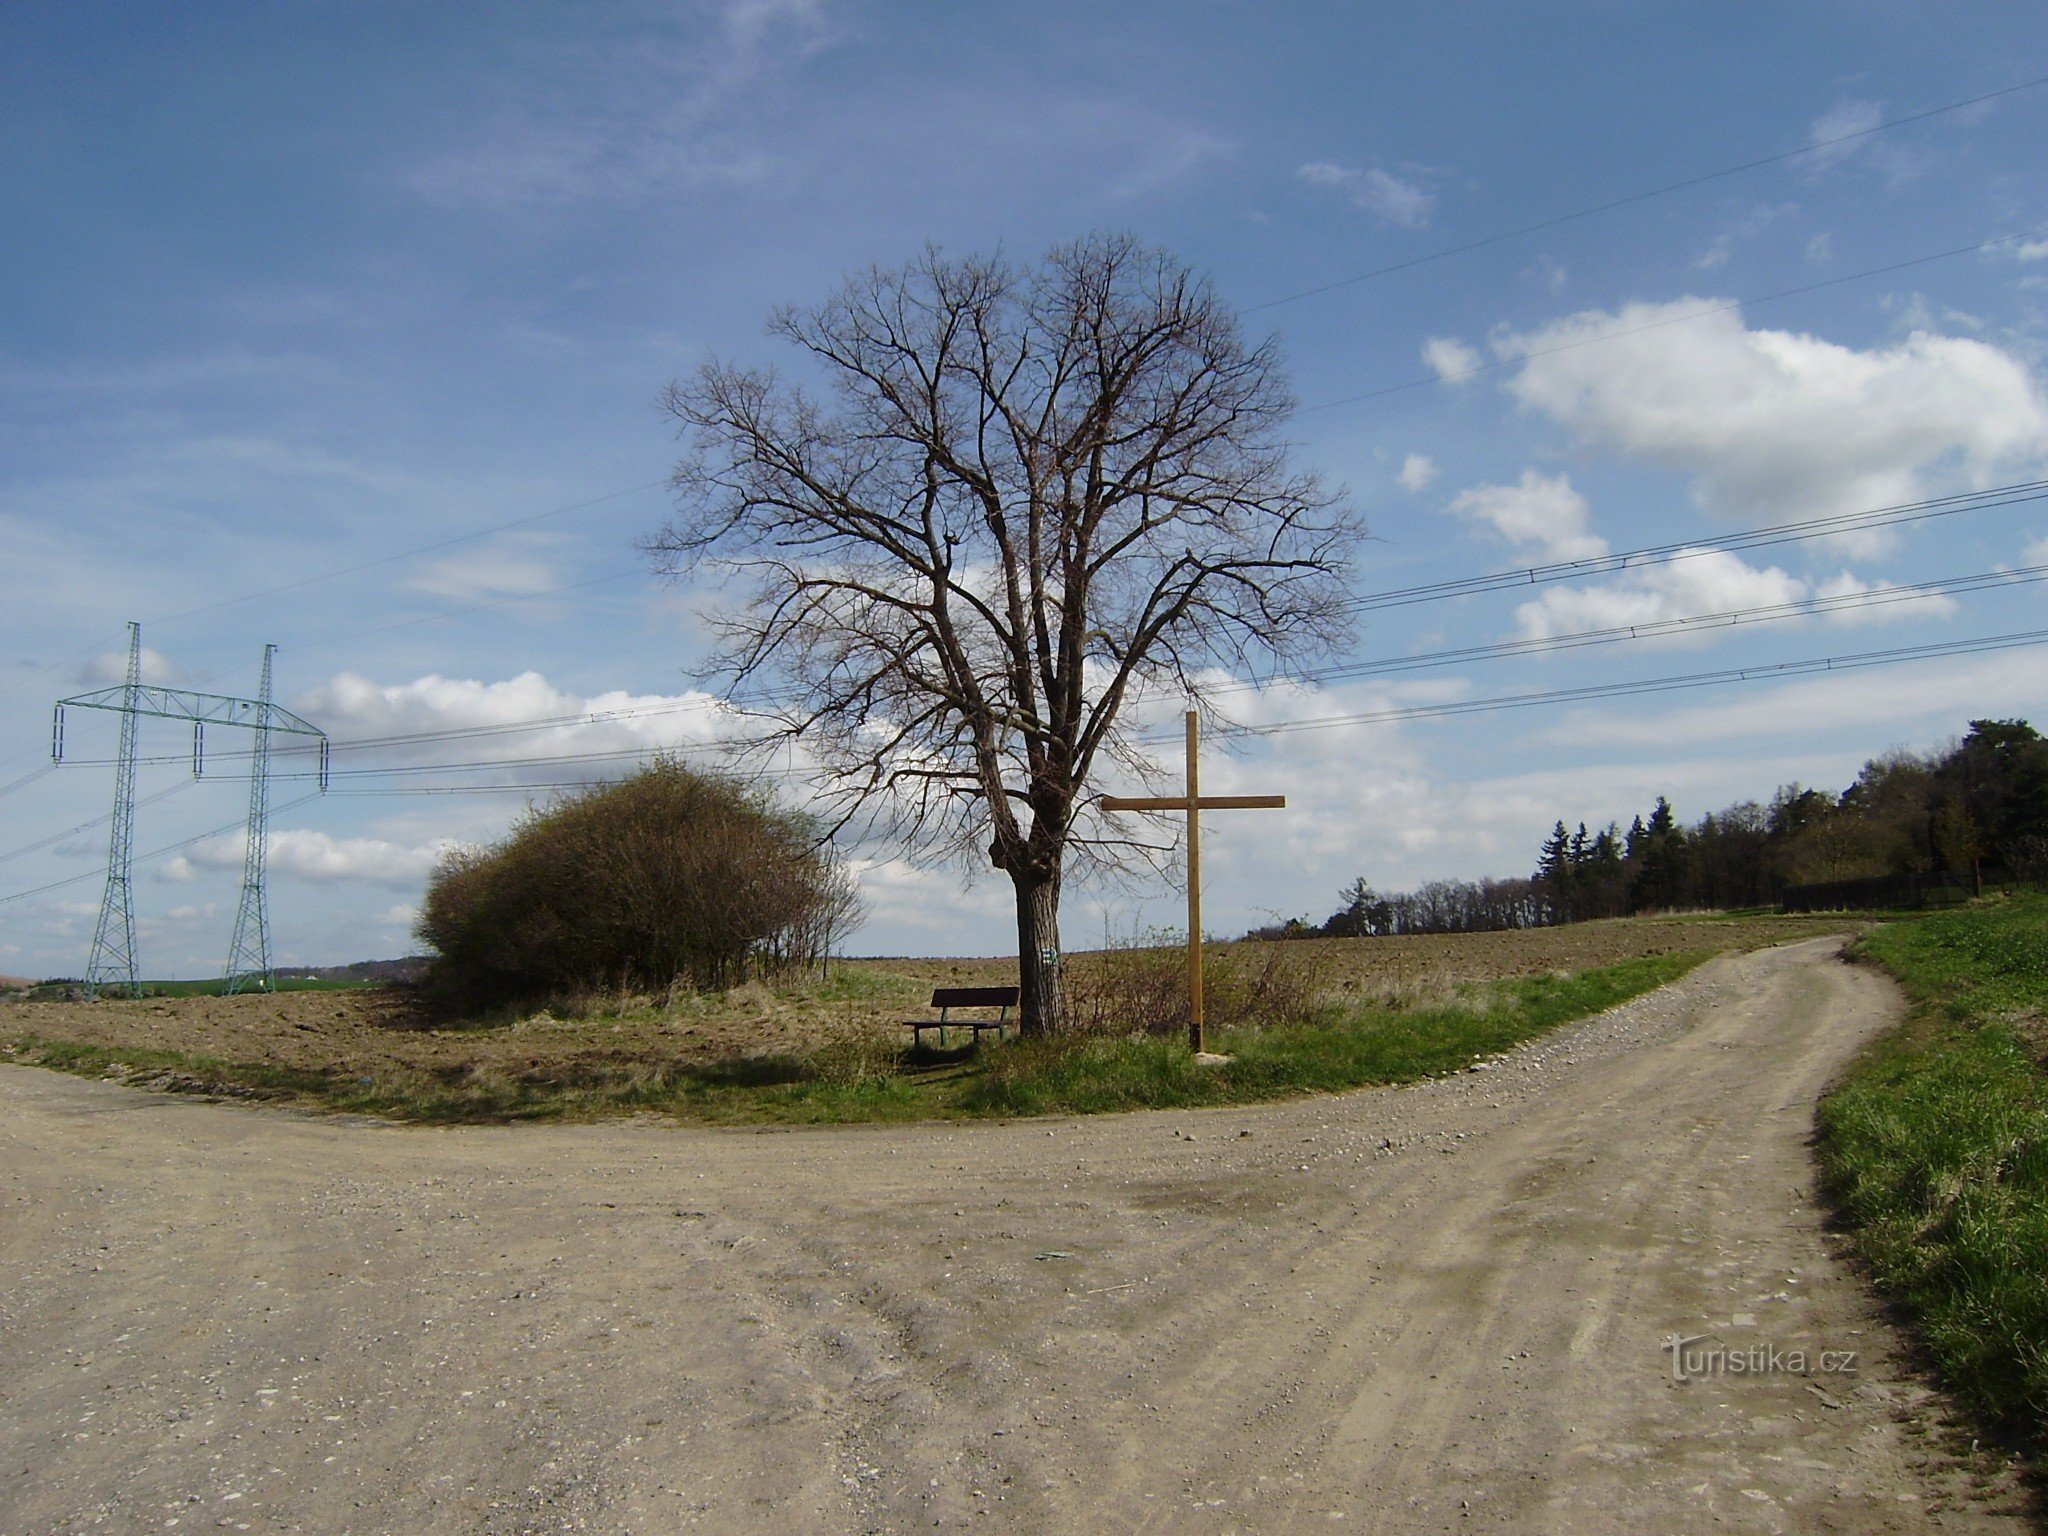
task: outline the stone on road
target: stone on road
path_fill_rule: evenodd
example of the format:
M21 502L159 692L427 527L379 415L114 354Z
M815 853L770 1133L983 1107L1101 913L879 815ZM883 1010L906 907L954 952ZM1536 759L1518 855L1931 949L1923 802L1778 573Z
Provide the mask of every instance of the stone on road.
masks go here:
M1892 989L1822 940L1713 962L1674 986L1440 1082L1248 1109L995 1124L742 1131L637 1123L538 1128L411 1129L168 1097L20 1068L0 1069L0 1531L551 1532L1034 1531L2021 1531L2019 1495L1950 1452L1931 1401L1822 1223L1810 1146L1815 1097L1898 1009Z

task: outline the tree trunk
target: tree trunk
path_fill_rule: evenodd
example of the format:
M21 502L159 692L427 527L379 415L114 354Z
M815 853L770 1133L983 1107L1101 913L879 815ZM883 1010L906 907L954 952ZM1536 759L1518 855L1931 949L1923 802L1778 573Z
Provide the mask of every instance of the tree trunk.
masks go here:
M1021 868L1011 871L1015 888L1019 946L1020 1033L1029 1036L1059 1033L1067 1023L1062 973L1058 919L1061 877L1057 869L1048 875Z

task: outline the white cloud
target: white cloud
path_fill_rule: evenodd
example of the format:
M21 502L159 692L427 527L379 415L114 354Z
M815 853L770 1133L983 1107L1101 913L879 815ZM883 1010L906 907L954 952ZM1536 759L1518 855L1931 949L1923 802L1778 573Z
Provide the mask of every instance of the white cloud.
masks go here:
M1484 367L1480 354L1474 348L1455 338L1445 337L1431 337L1424 344L1421 354L1424 363L1434 371L1440 379L1450 382L1459 382Z
M629 200L661 191L754 183L773 172L775 160L749 140L743 128L750 108L758 111L766 82L824 48L833 39L822 0L733 0L669 37L646 31L607 41L595 30L547 56L544 68L519 73L520 89L498 93L515 105L476 111L473 142L414 167L408 179L414 192L430 202L455 207L567 204L599 199ZM564 110L559 103L580 100L601 104L577 111Z
M1885 594L1902 593L1908 589L1887 580L1867 582L1845 571L1818 584L1813 595L1820 602L1848 600L1842 607L1825 611L1830 621L1843 626L1862 626L1914 619L1954 617L1960 609L1953 598L1938 592L1886 598ZM1874 595L1877 600L1865 605L1853 600Z
M528 551L537 542L554 542L528 535L513 537L489 546L448 554L421 564L404 584L412 590L462 601L477 601L506 596L528 597L549 591L561 584L560 574L550 562Z
M1516 546L1533 547L1550 560L1595 559L1608 553L1607 541L1589 531L1587 503L1563 474L1551 477L1529 468L1514 485L1483 485L1463 491L1448 504L1451 511L1485 522Z
M1667 304L1632 304L1613 314L1591 310L1497 343L1503 356L1523 361L1508 387L1521 403L1548 415L1594 446L1672 466L1694 476L1697 500L1708 510L1746 523L1769 524L1914 500L1934 485L1987 485L2048 460L2048 403L2021 358L1981 341L1917 332L1895 347L1859 351L1804 334L1748 328L1732 307L1709 313L1721 300L1686 298Z
M319 882L362 881L414 887L424 881L447 845L441 842L422 846L410 846L370 837L339 838L309 829L271 830L265 850L270 874ZM177 860L189 873L199 868L223 870L242 868L246 843L245 832L205 840L195 846L189 860Z
M1411 492L1420 492L1436 479L1438 472L1437 466L1429 456L1411 453L1407 455L1397 475L1398 483Z
M2048 240L2022 242L2014 250L2015 258L2022 261L2032 261L2048 259Z
M1547 739L1584 753L1639 747L1668 750L1790 737L1813 741L1835 730L1865 744L1895 742L1956 732L1965 716L2026 715L2039 710L2041 657L2036 650L2016 650L1851 671L1838 671L1761 690L1749 689L1665 712L1645 711L1636 700L1621 709L1573 711L1546 732Z
M102 653L92 658L76 675L76 681L83 686L96 687L122 684L126 678L127 652L123 650ZM184 674L163 654L145 645L139 649L139 680L146 685L174 686L184 681Z
M1757 569L1728 551L1695 549L1666 564L1644 567L1611 584L1552 589L1517 609L1517 626L1523 637L1537 639L1583 631L1652 624L1738 610L1803 603L1809 590L1804 582L1775 567ZM1669 644L1698 643L1714 635L1709 628L1662 637Z
M293 708L322 727L343 748L336 760L342 766L396 758L407 763L531 759L604 752L631 754L730 740L736 731L736 717L719 697L695 689L676 695L641 695L618 691L586 696L556 687L538 672L491 682L429 675L406 683L381 685L354 673L343 673L294 700ZM364 752L348 751L345 744L370 738L422 735L437 737ZM534 764L531 776L551 780L577 774L578 765ZM616 766L621 773L632 765L627 758ZM527 771L500 769L499 776Z
M1834 164L1854 154L1868 143L1870 133L1882 120L1881 106L1877 102L1846 100L1812 122L1809 134L1809 144L1816 147L1806 161L1810 166L1823 167Z
M1326 162L1303 164L1297 171L1298 178L1315 186L1344 191L1353 204L1389 224L1408 229L1420 229L1430 222L1436 202L1435 196L1416 183L1406 181L1378 167L1359 169Z
M1808 261L1817 264L1825 264L1833 260L1834 253L1831 233L1823 232L1814 235L1806 242L1805 255Z

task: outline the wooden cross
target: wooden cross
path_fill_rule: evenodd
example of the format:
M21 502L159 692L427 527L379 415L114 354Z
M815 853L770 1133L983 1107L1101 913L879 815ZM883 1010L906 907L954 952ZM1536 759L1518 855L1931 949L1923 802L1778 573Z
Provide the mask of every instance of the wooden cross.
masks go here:
M1190 999L1190 1043L1197 1055L1204 1052L1204 1000L1201 964L1200 853L1199 812L1203 810L1285 808L1285 796L1200 796L1198 770L1198 713L1190 709L1186 714L1185 794L1172 797L1127 797L1105 796L1100 803L1106 811L1185 811L1186 819L1188 890L1188 956Z

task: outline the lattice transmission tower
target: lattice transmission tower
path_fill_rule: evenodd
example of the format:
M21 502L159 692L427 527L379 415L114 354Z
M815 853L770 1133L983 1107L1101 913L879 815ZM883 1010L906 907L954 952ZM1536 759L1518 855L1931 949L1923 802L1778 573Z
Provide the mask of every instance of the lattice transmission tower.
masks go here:
M55 707L52 736L52 761L63 762L65 709L75 707L117 712L121 718L107 880L85 980L88 995L123 987L133 996L141 996L131 881L138 720L145 716L191 721L193 728L193 774L204 776L204 728L210 723L252 730L251 787L241 896L228 961L225 991L267 989L273 984L265 891L271 732L313 737L318 743L320 789L327 788L331 748L324 731L272 702L274 645L265 646L258 699L223 696L142 684L140 676L140 625L131 621L124 685L60 700Z
M261 669L257 718L253 726L251 781L242 888L225 975L224 994L246 990L270 990L274 983L270 958L265 879L268 820L269 740L271 730L273 661L276 645L265 645Z

